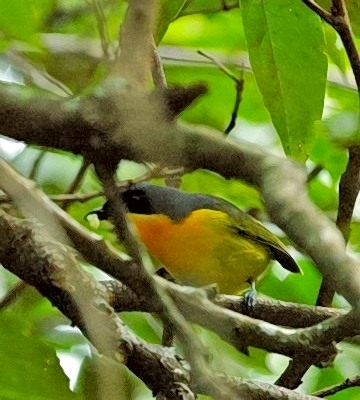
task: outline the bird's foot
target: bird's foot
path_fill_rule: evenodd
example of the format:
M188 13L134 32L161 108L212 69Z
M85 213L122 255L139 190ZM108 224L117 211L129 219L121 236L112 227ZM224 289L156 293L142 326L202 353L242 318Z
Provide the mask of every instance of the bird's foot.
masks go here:
M256 289L255 282L251 277L248 281L248 282L251 286L249 290L245 293L244 298L245 305L247 309L251 311L254 307L256 303L256 299L257 293Z

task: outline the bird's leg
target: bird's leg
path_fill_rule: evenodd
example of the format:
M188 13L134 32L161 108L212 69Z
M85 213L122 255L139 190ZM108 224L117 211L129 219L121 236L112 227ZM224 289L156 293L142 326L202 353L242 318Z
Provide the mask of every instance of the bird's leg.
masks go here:
M257 293L256 288L255 281L253 278L249 278L247 281L251 287L250 288L245 294L244 297L245 306L250 310L252 310L254 307L255 306Z
M167 319L163 319L163 328L162 341L162 345L167 346L165 347L170 347L173 345L174 337L174 328L170 321ZM162 266L155 272L157 276L161 276L160 277L172 282L176 282L169 272Z

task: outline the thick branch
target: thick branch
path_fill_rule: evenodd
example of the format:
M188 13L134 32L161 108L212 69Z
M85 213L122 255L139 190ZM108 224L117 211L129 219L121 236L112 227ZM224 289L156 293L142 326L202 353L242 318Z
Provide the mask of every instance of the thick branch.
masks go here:
M151 300L156 304L157 308L161 308L161 315L165 324L170 324L179 340L185 356L191 367L192 380L206 382L208 390L212 397L217 398L220 396L224 399L231 399L234 394L229 391L227 387L222 384L210 370L207 360L206 351L202 343L194 333L192 329L183 316L174 305L171 299L167 294L156 282L153 278L149 268L146 268L146 256L142 256L142 245L138 242L135 234L133 233L131 224L127 222L125 207L118 195L118 191L113 175L115 171L109 170L96 162L95 167L96 171L103 184L105 194L111 203L113 209L116 210L113 214L113 221L119 241L124 242L129 254L138 266L136 279L139 281L139 286L148 288L151 294ZM142 294L142 290L136 293Z
M188 376L183 370L181 365L173 359L173 354L167 350L163 352L160 347L144 344L123 326L118 318L107 304L107 300L111 298L113 294L104 292L104 287L108 288L109 284L100 285L94 282L92 277L78 268L73 258L71 265L64 266L56 260L67 258L70 250L53 242L44 241L44 230L35 226L8 216L1 211L0 225L1 239L3 244L0 255L1 262L13 272L40 290L57 307L85 332L89 332L89 324L84 322L83 315L80 311L78 302L74 300L74 293L80 293L84 294L82 302L91 312L91 318L97 317L97 329L103 336L104 330L110 333L116 342L120 340L120 347L125 357L123 360L129 368L149 385L155 393L177 393L177 397L170 398L193 398L189 389L185 390ZM231 382L230 389L234 396L242 396L246 395L249 400L257 398L267 399L280 398L298 400L308 400L315 398L285 390L272 385L227 377L218 375L216 379L224 386ZM203 380L193 382L194 388L205 394L209 394L209 386ZM123 300L126 304L135 293L124 287ZM106 341L107 354L118 361L118 356L110 350L108 341ZM103 349L96 341L99 351ZM186 393L188 397L180 397ZM24 257L23 250L27 250ZM59 259L59 250L62 254ZM111 321L109 328L107 323Z
M304 328L318 323L332 317L344 315L347 311L338 309L330 308L309 306L301 304L280 301L269 299L257 298L256 303L252 309L249 309L243 297L223 295L219 294L213 300L214 303L220 306L245 315L274 324L284 326L295 328Z
M88 336L98 351L118 361L122 361L155 392L168 390L172 387L181 384L186 385L189 377L175 357L169 352L164 352L160 346L149 345L139 339L127 329L105 300L107 296L103 286L95 282L91 276L78 267L71 249L54 242L45 235L43 228L12 217L0 210L0 238L2 245L0 249L0 261L5 267L28 283L34 286Z
M345 310L330 308L308 306L301 304L284 302L260 298L256 298L256 303L252 309L247 306L243 296L232 296L219 294L209 300L217 305L241 314L250 316L256 319L268 322L272 324L296 328L305 328L316 324L330 318L347 314ZM126 311L140 311L153 313L160 312L152 302L146 299L138 297L131 289L117 281L113 280L101 281L108 289L110 298L109 302L114 309L119 312Z
M298 332L285 330L268 324L269 329L263 329L264 325L259 326L259 321L223 309L215 305L208 300L201 297L197 301L183 288L167 283L166 290L172 290L171 295L184 315L192 321L214 330L221 336L242 350L249 345L259 346L268 350L282 353L290 356L303 351L305 346L307 352L313 344L317 351L319 346L326 346L333 341L338 341L348 336L353 336L357 334L357 326L353 319L357 317L350 314L326 321L320 324L321 328L310 328ZM9 169L2 168L2 174L11 184L11 188L16 190L17 185L21 185L25 188L21 196L32 204L44 214L58 219L76 246L89 262L118 277L137 293L141 293L140 302L146 301L151 302L153 298L150 291L148 296L144 296L148 289L136 280L138 266L131 261L124 260L120 254L110 248L103 242L97 240L95 235L90 235L78 224L69 218L65 212L55 205L46 201L46 196L39 190L35 191L28 188L27 180L13 172L9 176ZM153 302L154 310L159 310L160 302ZM275 331L278 336L278 340L274 341ZM162 279L160 282L163 286L165 283ZM211 318L206 317L210 311ZM321 350L317 353L321 356Z
M120 157L140 161L159 162L166 165L183 165L189 169L204 168L215 171L227 178L239 178L259 187L272 218L289 236L296 243L308 253L324 276L329 278L338 292L355 306L360 298L360 280L358 263L345 253L345 242L336 228L323 214L313 206L306 194L305 188L306 176L304 171L288 160L273 156L252 145L236 142L224 141L221 133L165 121L160 118L163 113L162 108L153 97L139 96L125 92L117 95L117 99L105 98L91 98L75 103L59 102L53 103L34 99L28 104L23 101L18 104L14 97L0 96L0 121L3 121L3 129L12 137L34 143L79 152L100 162L116 164ZM52 115L53 109L64 110L62 114L56 111Z
M337 220L337 224L347 243L350 233L350 225L355 204L360 188L360 150L358 146L354 146L349 149L349 161L346 169L341 178L339 192L339 202ZM331 12L324 10L314 0L303 0L304 3L337 31L341 39L350 62L360 97L360 57L358 52L352 35L350 22L347 13L346 5L344 0L332 0ZM336 289L330 279L325 278L322 283L317 301L317 305L329 306L331 303Z
M221 337L242 351L246 351L246 347L250 345L292 357L302 355L311 358L312 363L316 364L321 361L327 361L334 355L332 343L356 335L360 333L357 323L358 316L356 312L351 312L342 316L329 319L311 327L298 330L282 328L223 309L213 304L198 290L189 291L189 289L161 280L160 283L166 287L178 308L187 319L215 332Z
M327 346L333 341L338 341L347 336L358 334L356 315L349 315L327 321L318 326L306 330L294 331L285 330L262 322L249 319L238 314L227 311L215 306L204 297L193 296L194 292L188 293L187 289L166 283L166 287L175 299L179 308L190 319L197 323L215 331L222 337L243 351L247 345L253 345L292 356L301 354L316 355L311 361L314 362L326 359L332 354L332 348ZM79 248L83 250L85 256L91 260L94 256L102 265L113 264L108 269L116 267L123 271L127 269L128 264L121 259L117 253L107 249L104 243L99 247L94 240L88 233L80 234L82 228L70 220L68 216L59 208L44 201L45 197L39 190L35 191L26 190L27 196L32 195L32 201L36 207L45 208L48 212L61 218L62 224L74 239ZM12 180L12 187L16 187L19 176L14 174ZM205 383L200 380L196 380L200 387L206 387ZM128 289L126 294L127 302L132 296ZM126 279L131 282L130 276ZM124 277L128 276L125 271ZM106 299L112 298L107 295ZM120 275L124 273L120 271Z
M108 305L106 300L112 297L104 291L108 284L102 285L95 282L91 276L80 269L72 258L71 263L65 266L58 261L69 258L68 249L44 238L44 230L34 225L11 217L0 211L0 238L3 244L0 254L0 260L8 269L33 285L90 337L99 350L118 361L121 354L120 359L152 389L154 393L161 393L167 398L171 393L173 399L193 399L192 393L187 387L188 375L170 350L162 350L160 346L149 345L136 338L121 322ZM232 394L238 398L245 395L247 399L272 399L311 400L317 397L304 395L271 385L242 379L217 375L216 380L222 385L228 387ZM89 327L95 322L84 321L83 308L79 303L79 293L81 293L81 302L91 313L91 319L96 321L96 329L104 336L104 331L111 336L112 342L108 338L102 346L93 338ZM209 394L209 387L205 380L193 381L193 388L204 394ZM126 295L122 298L126 302L135 294L123 287ZM227 398L218 394L217 398ZM121 353L117 353L115 349L119 349ZM24 256L24 249L28 250Z
M125 20L121 28L120 44L121 48L120 58L116 66L119 70L118 73L129 82L132 87L138 90L144 91L149 82L151 66L152 48L152 33L158 12L158 2L155 0L148 0L145 2L142 0L130 0Z

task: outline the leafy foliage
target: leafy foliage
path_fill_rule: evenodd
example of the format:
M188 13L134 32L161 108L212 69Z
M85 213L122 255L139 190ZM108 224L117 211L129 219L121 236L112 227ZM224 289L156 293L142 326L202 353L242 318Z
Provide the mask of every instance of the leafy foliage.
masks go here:
M319 19L300 2L293 1L279 2L274 0L265 2L242 1L242 16L251 64L265 104L269 111L286 153L299 160L306 160L313 141L313 122L321 118L325 91L327 61L324 53L324 39Z
M243 59L250 58L250 65L245 64L244 78L245 84L236 127L230 134L230 140L244 139L281 154L284 150L286 155L304 163L309 171L318 164L323 170L309 182L309 195L313 202L332 217L336 215L339 179L346 166L347 152L344 143L356 139L358 103L357 94L349 82L349 66L338 37L298 0L242 1L242 9L221 10L220 1L184 1L162 0L160 14L155 34L164 60L166 76L170 84L206 81L210 92L182 114L181 119L191 123L208 125L223 131L229 122L235 96L234 82L213 65L197 55L199 47L219 59L239 77ZM28 86L40 86L25 63L10 57L8 51L18 47L25 48L24 58L39 71L46 71L76 94L89 92L107 73L107 65L101 58L101 45L92 43L99 35L91 3L78 0L11 0L0 0L0 50L0 79L9 81L9 72L20 74ZM89 388L86 383L92 376L86 342L76 329L59 334L59 329L68 324L60 313L33 291L26 291L8 308L0 310L0 363L3 367L0 379L0 399L74 399L87 398ZM251 348L250 358L240 354L212 334L199 328L198 333L210 349L214 368L221 372L273 382L279 373L279 365L286 365L284 358ZM309 260L292 249L305 276L289 275L275 266L258 287L261 294L287 301L314 304L321 278ZM225 198L267 220L259 194L255 189L239 182L227 181L207 171L198 171L184 176L182 183L184 190L214 194ZM77 156L49 150L33 177L49 195L66 192L81 163ZM310 369L303 390L310 391L342 381L351 375L345 365L358 365L351 353L359 351L356 344L349 344L331 370ZM161 326L154 317L140 313L125 313L122 318L141 338L153 343L160 343ZM109 38L115 41L126 10L126 1L103 0ZM12 162L25 176L29 177L40 151L29 146ZM64 369L74 382L79 375L60 365L56 352L60 352L83 362L76 391L70 389ZM82 216L103 202L100 196L86 203L74 202L68 210L72 217L89 228ZM152 398L143 383L127 373L127 398L139 399ZM124 179L140 175L145 168L131 163L121 163L118 174ZM0 269L0 296L5 295L17 280L4 269ZM356 35L360 33L359 4L354 0L348 2L350 18ZM80 191L85 193L100 189L93 171L88 171ZM359 253L360 223L356 212L350 242L353 250ZM359 395L356 388L333 396L335 400L356 400ZM110 225L104 224L98 232L114 243ZM329 62L331 76L341 77L326 85L327 66ZM238 1L227 1L229 8L235 7ZM10 145L0 142L0 150Z

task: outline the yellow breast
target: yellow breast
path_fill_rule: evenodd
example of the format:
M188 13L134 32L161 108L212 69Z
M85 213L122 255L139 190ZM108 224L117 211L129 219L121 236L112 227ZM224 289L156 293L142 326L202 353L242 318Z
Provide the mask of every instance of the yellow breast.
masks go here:
M265 270L269 262L269 252L263 245L242 237L231 228L231 222L226 214L220 211L203 209L194 211L186 218L179 222L174 222L165 215L153 215L129 214L130 218L137 228L143 242L152 254L160 261L173 277L181 282L194 286L202 286L217 283L221 292L226 293L237 293L246 288L248 279L257 279Z

